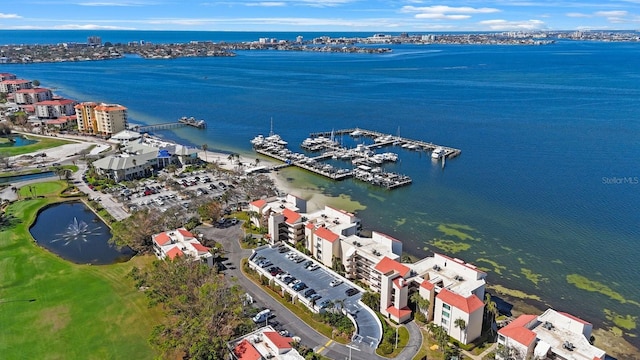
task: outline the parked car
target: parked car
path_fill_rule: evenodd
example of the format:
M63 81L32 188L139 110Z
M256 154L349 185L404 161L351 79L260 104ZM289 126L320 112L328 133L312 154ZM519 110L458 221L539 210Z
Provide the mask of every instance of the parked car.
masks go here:
M335 287L343 283L343 281L337 278L333 280L330 282L330 286L332 287Z
M345 291L345 294L350 297L351 296L353 296L359 293L359 291L355 288L350 288Z
M313 289L309 289L305 291L304 294L305 297L308 298L316 293L317 292Z

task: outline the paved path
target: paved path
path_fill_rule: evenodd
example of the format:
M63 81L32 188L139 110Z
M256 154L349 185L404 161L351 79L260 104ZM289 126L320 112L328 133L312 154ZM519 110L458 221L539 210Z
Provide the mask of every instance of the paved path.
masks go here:
M240 224L227 228L220 228L201 226L197 228L208 239L212 239L221 243L225 250L227 259L226 263L228 268L225 273L248 292L259 304L274 311L277 319L283 327L302 339L302 343L329 358L337 360L348 359L351 352L351 359L376 360L386 359L373 353L353 350L346 346L336 342L319 333L302 321L294 314L273 298L265 290L243 275L240 268L242 258L248 258L253 251L242 249L239 244L239 239L244 235ZM414 322L407 324L411 337L407 346L396 359L411 360L420 348L422 338L418 327Z
M462 351L462 352L466 358L469 358L475 360L481 360L497 347L497 343L494 343L488 348L479 355L475 355L467 351L463 350Z

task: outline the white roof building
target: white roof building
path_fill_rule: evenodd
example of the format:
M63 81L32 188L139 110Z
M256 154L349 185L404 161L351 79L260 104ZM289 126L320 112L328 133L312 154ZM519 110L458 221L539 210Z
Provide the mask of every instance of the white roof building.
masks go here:
M266 326L259 329L237 339L230 341L227 345L230 351L231 359L240 360L261 360L265 359L286 360L303 360L303 358L292 345L294 338L284 336L277 332L270 326Z
M514 352L520 357L534 356L538 359L599 360L605 359L606 353L589 342L592 330L592 324L565 312L559 312L548 308L544 313L538 316L532 315L522 315L515 320L498 331L498 343Z
M210 253L209 248L201 244L192 233L183 228L180 228L175 230L163 232L152 236L154 252L159 259L168 259L172 260L185 255L195 260L199 260L211 267L213 266L213 254Z

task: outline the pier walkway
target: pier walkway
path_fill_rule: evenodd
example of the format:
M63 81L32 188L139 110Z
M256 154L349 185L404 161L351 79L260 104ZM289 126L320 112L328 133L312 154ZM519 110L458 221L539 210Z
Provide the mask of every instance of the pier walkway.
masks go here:
M192 117L182 117L176 122L165 123L150 125L133 127L132 129L142 133L147 132L176 128L186 126L191 126L200 129L206 128L206 122L203 120L197 120Z

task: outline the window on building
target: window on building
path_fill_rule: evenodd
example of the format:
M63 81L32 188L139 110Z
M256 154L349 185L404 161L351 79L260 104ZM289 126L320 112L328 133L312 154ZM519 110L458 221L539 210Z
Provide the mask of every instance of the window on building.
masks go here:
M443 311L442 314L442 316L448 318L450 317L450 313L446 311Z
M447 310L450 310L451 309L450 305L446 304L443 304L443 308Z

